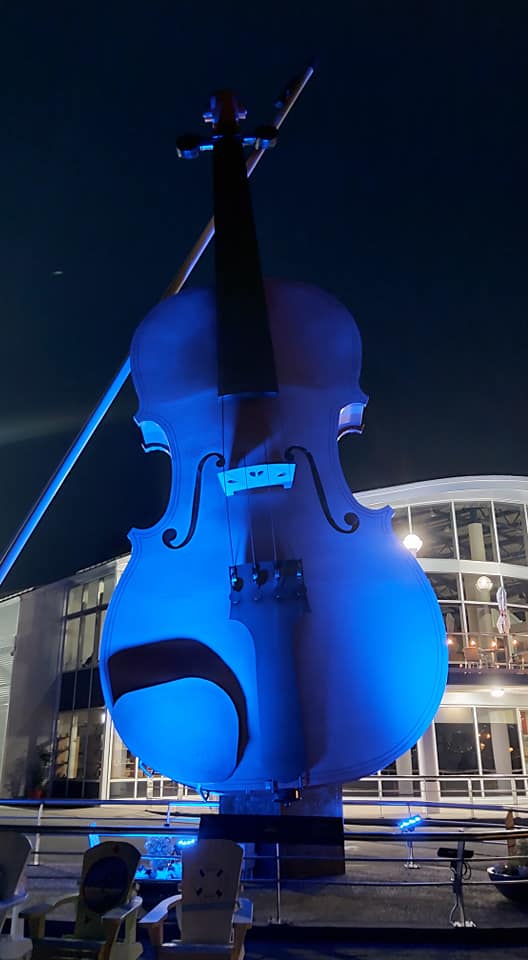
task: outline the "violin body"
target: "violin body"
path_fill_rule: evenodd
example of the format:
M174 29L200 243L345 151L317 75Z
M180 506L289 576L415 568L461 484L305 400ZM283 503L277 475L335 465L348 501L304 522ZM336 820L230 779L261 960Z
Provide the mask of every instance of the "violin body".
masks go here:
M136 417L146 449L163 449L172 459L172 485L164 515L152 529L130 531L132 557L116 588L106 617L101 650L101 674L104 693L120 737L142 761L178 782L221 792L304 784L344 783L380 770L412 746L434 718L448 677L445 629L434 593L415 558L400 544L391 527L391 508L374 511L359 505L348 488L339 463L338 435L356 427L367 399L359 386L361 343L355 322L345 307L323 291L305 284L265 281L265 291L278 387L277 395L218 396L216 339L217 307L213 290L189 291L166 300L152 310L136 331L131 350L132 373L140 404Z

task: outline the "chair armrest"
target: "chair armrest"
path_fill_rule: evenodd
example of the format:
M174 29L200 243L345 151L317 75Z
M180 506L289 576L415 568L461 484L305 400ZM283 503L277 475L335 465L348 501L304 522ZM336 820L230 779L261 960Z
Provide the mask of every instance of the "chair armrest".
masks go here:
M47 915L59 907L68 903L73 903L78 901L79 893L75 893L61 898L53 902L43 902L31 905L19 913L20 917L28 920L29 931L32 938L39 939L43 937L45 932L45 923Z
M101 916L101 921L114 921L119 920L120 922L123 920L135 911L139 910L143 902L141 897L137 896L132 898L128 903L111 909Z
M70 902L74 902L78 900L79 894L77 893L62 897L55 901L51 902L42 902L30 905L22 911L20 912L20 916L26 919L33 917L45 916L60 906Z
M0 911L8 910L17 905L26 902L29 898L29 894L25 891L13 895L9 898L0 901Z
M252 901L246 898L239 898L237 908L233 915L233 924L238 924L247 925L249 928L253 923L253 905Z
M104 933L107 943L113 944L117 938L122 923L125 921L125 941L129 942L135 932L136 927L137 913L142 904L142 898L138 896L133 898L127 903L107 911L101 918Z
M164 921L166 918L170 909L182 900L182 894L176 894L160 902L140 920L140 926L150 927Z
M146 927L151 945L155 947L161 946L163 942L163 925L170 909L182 901L182 894L176 894L160 902L139 921L140 927Z

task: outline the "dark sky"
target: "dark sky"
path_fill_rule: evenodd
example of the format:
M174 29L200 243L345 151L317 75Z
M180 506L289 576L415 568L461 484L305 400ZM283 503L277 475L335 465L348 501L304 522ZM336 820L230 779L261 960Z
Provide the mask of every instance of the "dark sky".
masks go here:
M526 56L527 7L521 0L480 0L241 2L135 0L85 3L5 0L0 5L2 223L1 258L2 375L0 379L0 542L6 544L127 352L134 327L157 300L211 213L210 164L176 161L175 136L197 128L210 91L232 85L248 107L253 124L270 120L274 97L314 53L318 71L282 131L280 147L261 163L252 184L264 269L269 275L310 281L334 293L353 311L362 332L364 351L362 386L370 396L365 434L345 450L346 470L354 489L460 474L528 473L526 426L527 339L526 246L527 203ZM160 455L142 455L132 416L136 402L129 388L92 443L2 589L51 580L126 550L128 528L149 525L161 512L169 473ZM213 271L210 252L194 275L193 284L209 283Z

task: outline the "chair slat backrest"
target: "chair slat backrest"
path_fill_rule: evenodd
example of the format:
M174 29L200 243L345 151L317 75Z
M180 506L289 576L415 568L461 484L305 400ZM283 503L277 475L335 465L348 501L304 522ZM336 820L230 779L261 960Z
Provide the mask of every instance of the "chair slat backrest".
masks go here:
M231 938L233 914L239 887L242 862L242 848L231 840L213 839L199 841L196 846L185 849L182 856L182 891L181 940L187 943L228 944Z
M74 937L88 939L104 939L104 935L101 918L104 913L116 907L128 903L133 894L132 887L140 856L139 850L130 843L122 842L105 841L88 850L84 855L78 905L74 933Z
M31 845L27 837L20 833L3 832L0 836L0 932L9 909L2 907L2 903L13 897L19 884L31 849Z

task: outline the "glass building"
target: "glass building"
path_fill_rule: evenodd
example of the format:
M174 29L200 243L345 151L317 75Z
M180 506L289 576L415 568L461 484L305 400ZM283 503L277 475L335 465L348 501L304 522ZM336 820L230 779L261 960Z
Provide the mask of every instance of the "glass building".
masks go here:
M444 698L432 725L411 750L386 769L358 783L344 785L348 794L378 796L418 796L433 800L452 797L501 798L528 795L528 478L492 476L442 479L365 492L356 495L365 506L378 507L390 502L394 509L394 530L404 542L410 533L419 537L417 556L436 593L444 618L449 655L449 676ZM81 572L65 580L0 600L0 793L5 797L48 795L60 798L181 798L191 791L142 766L118 738L103 701L98 670L99 641L109 599L128 558L122 557ZM383 619L380 623L380 672L383 668Z

